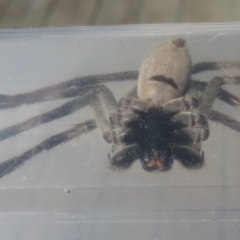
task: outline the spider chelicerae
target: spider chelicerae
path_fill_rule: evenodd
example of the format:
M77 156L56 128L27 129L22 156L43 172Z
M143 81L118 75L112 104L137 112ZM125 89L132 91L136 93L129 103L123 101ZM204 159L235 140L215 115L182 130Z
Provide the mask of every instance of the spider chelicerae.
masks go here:
M240 106L240 99L221 87L225 84L239 84L240 76L217 76L206 82L197 81L192 79L192 75L206 71L222 69L240 69L240 62L235 61L209 62L203 62L193 65L185 44L185 40L180 37L154 47L145 57L139 72L134 71L82 77L67 81L30 92L14 95L0 95L0 108L5 109L17 107L23 104L31 104L63 98L73 98L72 100L55 109L40 115L33 117L15 125L0 130L0 142L37 126L66 116L88 105L94 111L95 118L75 125L70 129L62 132L47 139L20 155L0 163L0 177L10 173L18 168L35 155L45 150L49 150L80 135L91 131L99 127L105 140L112 145L112 153L109 157L111 165L118 169L126 169L136 160L140 159L144 169L148 171L170 169L175 160L179 161L184 166L188 168L200 168L204 162L204 153L201 149L201 142L207 139L209 135L208 119L220 123L240 132L240 122L222 113L212 110L212 106L216 97L232 106ZM103 83L113 81L126 81L138 78L137 86L133 89L117 103L112 93Z

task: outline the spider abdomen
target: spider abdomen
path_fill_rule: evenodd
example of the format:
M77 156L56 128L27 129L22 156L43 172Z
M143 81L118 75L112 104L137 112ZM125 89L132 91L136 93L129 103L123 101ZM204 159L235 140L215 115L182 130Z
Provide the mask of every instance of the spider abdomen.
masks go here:
M182 96L184 93L188 85L190 80L191 60L188 51L185 46L185 41L180 38L173 40L168 42L164 44L159 45L152 49L149 53L145 58L140 69L138 80L138 96L142 99L148 101L156 106L160 106L164 103L168 101Z

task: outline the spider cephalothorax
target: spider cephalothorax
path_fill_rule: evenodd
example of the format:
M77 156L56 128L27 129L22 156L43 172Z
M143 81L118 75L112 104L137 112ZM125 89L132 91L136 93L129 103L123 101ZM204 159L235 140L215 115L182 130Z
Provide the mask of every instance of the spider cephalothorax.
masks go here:
M23 104L31 104L63 98L74 98L57 108L0 130L0 142L37 126L69 115L88 105L94 113L95 118L76 125L70 129L59 133L45 140L37 145L17 156L2 162L0 166L0 177L12 172L34 156L45 150L49 150L82 134L99 127L105 140L113 145L110 160L111 165L124 169L128 168L135 160L140 159L143 167L146 171L159 170L166 170L170 169L174 160L178 161L187 168L198 168L202 166L204 161L203 151L201 149L201 142L207 139L209 134L208 120L218 122L240 133L240 122L222 113L212 110L212 106L216 98L221 100L232 106L240 106L240 98L221 88L223 84L240 83L240 77L231 75L214 77L206 82L197 81L192 79L192 75L206 71L224 69L240 69L240 62L234 61L203 62L192 65L190 55L185 45L185 40L181 38L176 38L153 48L145 57L139 72L135 71L82 77L67 81L51 86L21 94L13 95L0 95L0 109L5 109L17 107ZM117 103L113 94L103 83L111 81L126 81L138 78L137 86Z
M193 113L189 112L179 112L179 104L183 104L181 107L188 111L197 107L198 103L197 99L193 97L168 102L161 107L151 106L148 102L125 98L120 105L120 107L126 110L121 110L111 115L111 121L118 124L113 127L113 140L116 145L125 146L126 152L118 153L117 149L112 150L114 153L111 160L113 165L123 168L129 167L135 159L139 158L144 169L148 171L159 170L163 171L170 169L175 157L176 156L181 158L181 154L186 154L185 160L186 159L191 162L188 167L199 167L203 162L203 156L199 154L195 156L189 155L184 150L184 146L187 146L200 143L203 140L207 140L209 133L208 125L205 117L197 112ZM134 150L134 154L132 154L133 148Z
M128 144L138 144L140 148L140 159L145 170L164 170L170 168L173 161L172 152L171 150L174 145L176 139L175 136L176 129L174 123L172 122L173 114L164 112L162 108L157 108L152 107L145 111L137 111L135 115L139 115L125 126L130 129L129 133L123 138L123 143Z

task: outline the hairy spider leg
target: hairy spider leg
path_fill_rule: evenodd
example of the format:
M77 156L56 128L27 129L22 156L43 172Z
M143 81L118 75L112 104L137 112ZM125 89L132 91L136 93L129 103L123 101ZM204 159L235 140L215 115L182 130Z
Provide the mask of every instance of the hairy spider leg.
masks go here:
M5 128L0 130L0 142L6 139L17 135L23 132L42 124L47 123L66 116L71 114L82 108L88 106L92 102L91 106L96 114L99 115L95 118L99 119L99 126L102 126L103 132L106 133L109 128L109 115L117 109L117 103L114 97L110 91L106 86L102 85L94 85L94 89L92 86L87 88L81 89L80 97L74 99L53 110L47 112L28 119L22 122Z
M23 132L33 128L42 124L47 123L66 116L71 114L82 108L83 108L88 105L92 95L93 95L95 91L96 90L91 88L90 90L89 90L82 96L74 99L53 110L47 112L28 119L24 121L0 130L0 142L4 140L17 135Z
M221 92L221 86L225 84L236 84L236 82L234 78L228 77L222 76L224 77L215 77L208 83L199 100L199 105L197 109L201 114L203 114L208 117L209 113L213 111L211 109L215 99L219 96L219 92Z
M97 124L100 128L102 132L104 138L108 143L112 143L112 128L110 120L110 115L111 117L112 113L116 112L118 108L118 104L115 98L112 93L105 85L100 85L102 86L97 87L96 92L92 97L91 101L90 102L90 106L94 113Z
M206 71L219 70L224 69L235 70L240 69L240 61L221 61L219 62L201 62L196 64L192 66L192 72L191 70L192 75L199 73L205 72ZM225 102L230 105L238 107L240 106L240 98L232 94L225 90L221 89L219 92L217 97L221 100ZM205 87L209 84L207 83L195 80L192 80L192 87L198 90L199 91L204 91ZM240 84L240 76L232 76L228 75L230 76L225 76L221 77L230 80L234 80L236 84Z
M221 61L219 62L201 62L196 64L192 66L192 72L191 70L192 75L199 73L201 73L207 71L217 70L226 69L235 70L240 69L240 61ZM223 101L230 105L235 106L240 106L240 98L232 94L225 90L221 89L220 89L218 93L217 98L218 98ZM192 87L199 91L204 91L205 87L209 84L208 83L202 82L200 81L192 80ZM240 76L224 76L221 78L225 78L227 80L234 80L236 84L240 84Z
M219 112L212 110L210 112L209 110L208 117L209 119L214 122L220 123L238 132L240 132L240 121L238 121L229 116Z
M232 106L236 107L240 107L240 98L234 95L223 89L221 89L217 97L221 100ZM198 91L204 91L204 90L208 84L207 82L204 82L196 80L192 80L193 84L192 85L192 89L194 89ZM232 78L236 81L240 83L240 77L238 76L233 76ZM228 75L227 78L229 78Z
M0 178L12 172L23 165L26 161L30 159L34 156L45 150L49 150L63 143L67 142L76 137L84 133L87 133L91 131L96 128L96 124L95 120L90 120L76 125L72 128L68 130L55 135L45 140L39 144L32 148L26 151L20 155L12 158L1 163L0 164Z
M233 78L219 77L214 77L209 83L205 89L200 99L199 104L198 111L199 111L203 114L209 119L213 121L218 122L230 128L239 132L240 128L240 122L236 120L231 117L213 110L211 108L214 101L219 94L220 90L221 92L221 87L223 84L236 83Z
M94 88L98 85L106 82L117 81L125 81L135 79L137 79L138 73L137 71L127 71L129 72L114 73L108 74L96 75L81 77L69 80L53 85L35 90L30 92L19 94L14 95L10 95L0 94L0 109L13 108L25 104L32 104L45 101L53 100L61 98L65 98L79 96L85 93L89 88Z
M240 61L225 61L213 62L207 61L209 62L200 62L192 66L192 70L191 71L192 75L195 74L207 71L217 70L224 69L240 69Z

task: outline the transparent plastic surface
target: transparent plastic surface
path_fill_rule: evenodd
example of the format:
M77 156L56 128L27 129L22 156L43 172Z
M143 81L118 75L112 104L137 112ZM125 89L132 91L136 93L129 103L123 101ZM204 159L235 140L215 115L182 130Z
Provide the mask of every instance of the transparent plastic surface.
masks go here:
M35 240L72 239L116 239L161 240L188 239L231 240L240 239L240 133L222 125L210 122L210 137L202 145L205 155L205 164L200 170L188 170L175 161L172 170L166 172L150 173L143 170L139 161L135 162L131 168L123 171L112 171L107 157L111 150L111 144L106 143L99 129L84 134L54 148L35 155L18 168L0 178L0 225L1 239ZM138 71L146 52L158 43L180 36L185 39L193 62L231 60L240 60L240 24L225 24L223 25L155 25L141 26L61 29L51 29L4 31L0 32L0 93L10 95L28 92L78 77L134 70ZM50 137L71 128L75 124L94 118L88 106L64 117L38 126L6 139L0 142L1 162L19 155ZM0 130L61 106L71 100L67 98L24 105L0 110ZM118 100L137 84L134 80L106 83ZM195 75L194 78L208 82L213 76L224 75L240 75L240 70L222 70L206 72ZM240 120L240 109L232 107L216 99L213 108ZM233 85L223 87L235 95L240 96L240 87Z

